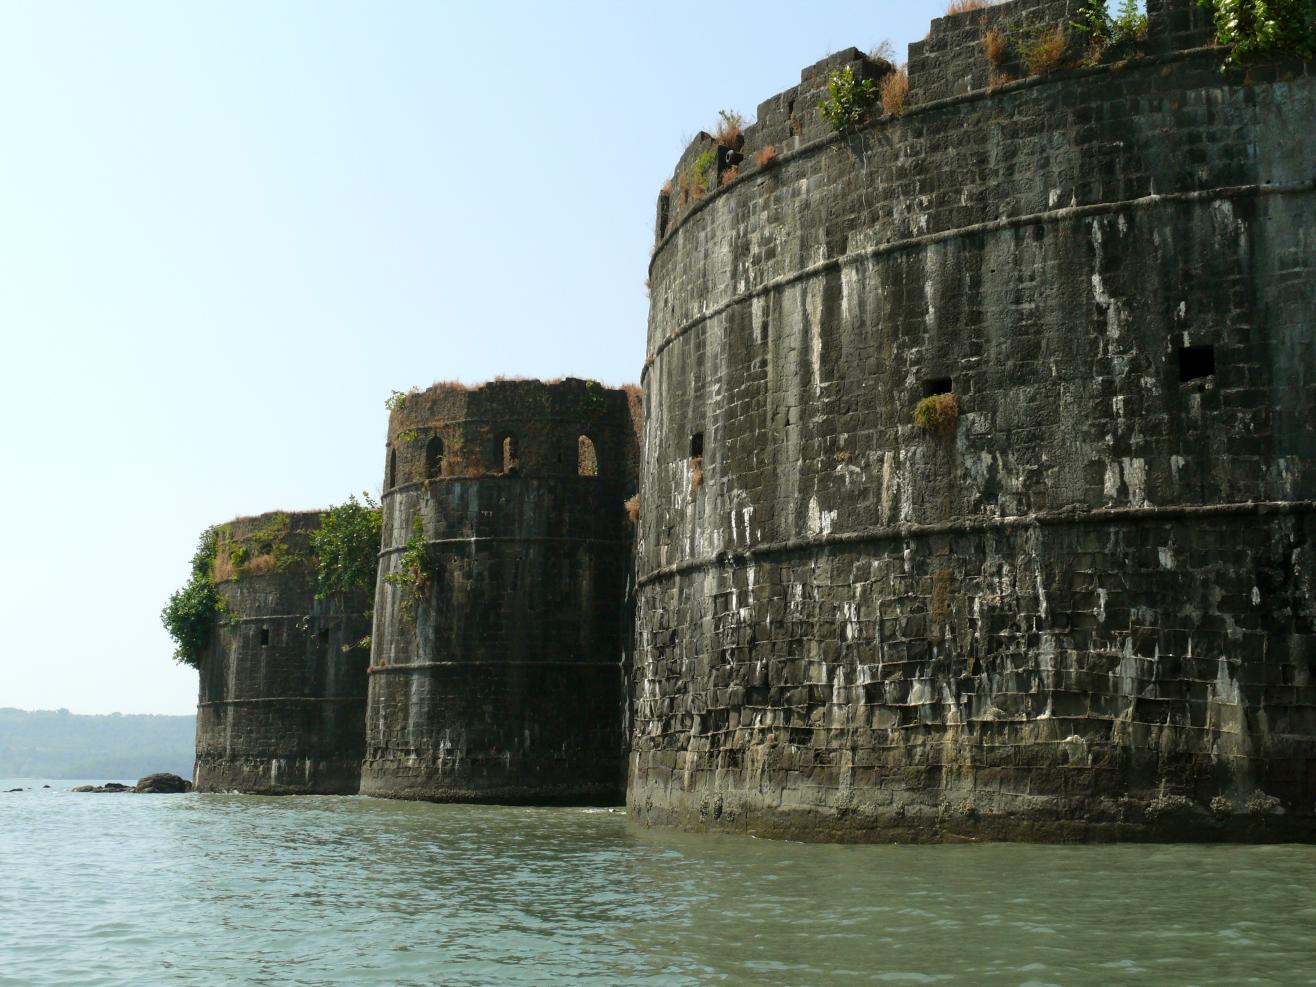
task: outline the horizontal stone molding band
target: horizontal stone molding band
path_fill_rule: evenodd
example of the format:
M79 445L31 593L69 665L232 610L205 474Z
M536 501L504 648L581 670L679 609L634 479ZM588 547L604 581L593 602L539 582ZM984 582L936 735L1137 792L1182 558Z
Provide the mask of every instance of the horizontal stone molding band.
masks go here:
M537 536L529 537L507 536L473 536L424 540L427 545L470 545L492 543L544 543L555 544L566 543L623 546L630 545L629 541L624 540L582 537ZM379 559L408 551L408 545L400 545L380 550Z
M1125 62L1069 70L1061 78L1051 74L1033 75L996 86L976 90L906 107L896 119L905 120L952 106L963 105L1059 82L1125 70ZM758 169L745 173L717 188L690 206L664 234L653 250L649 264L650 275L659 255L687 222L721 196L742 183L760 177L761 173ZM1137 63L1137 67L1151 67L1203 57L1221 58L1224 53L1220 47L1209 46L1142 56ZM825 148L852 139L854 134L835 133L807 142L792 150L778 153L774 161L778 166ZM870 129L891 118L883 116L869 125Z
M483 666L504 667L541 667L549 670L561 668L591 668L615 671L621 671L623 667L620 660L608 663L600 662L545 660L541 661L511 660L480 660L460 660L436 662L425 662L403 665L372 666L367 670L370 675L381 674L404 673L437 669Z
M701 569L747 562L761 557L829 547L869 544L874 542L932 537L940 535L1003 531L1036 527L1151 521L1193 520L1226 517L1296 515L1316 512L1316 500L1297 500L1128 508L1075 509L998 518L965 518L926 524L913 523L772 542L669 565L652 571L637 579L637 586L642 587L659 580Z
M650 354L641 375L644 379L656 358L669 346L695 328L738 305L764 294L836 270L858 261L918 247L981 234L1121 212L1185 203L1316 192L1316 179L1297 182L1273 184L1253 184L1180 192L1155 193L1137 198L1066 207L999 219L888 242L840 255L764 282L710 308L672 331Z
M1054 722L1026 716L996 719L969 716L956 722L936 721L913 723L894 723L884 729L893 737L904 733L919 736L932 726L951 731L973 732L984 750L1019 747L1018 736L1007 732L1022 726ZM638 735L638 739L650 743L675 738L693 737L734 741L747 733L763 738L771 737L790 727L785 724L765 724L702 730L692 735L689 729L647 731ZM850 737L865 731L853 726L816 725L796 728L808 731ZM1108 728L1117 717L1085 715L1058 718L1068 725L1085 724ZM869 743L849 749L856 751L899 751L906 749L907 741L894 740L886 743ZM1068 737L1029 737L1029 746L1064 748L1073 742ZM1191 734L1210 736L1218 731L1215 726L1183 724L1177 727ZM1125 716L1121 722L1153 727L1164 726L1164 719L1141 719ZM1212 756L1222 760L1249 761L1252 754L1218 752ZM783 705L770 708L807 714L817 705ZM1242 708L1242 704L1203 700L1200 706ZM905 707L906 704L874 703L867 706L892 709ZM995 725L1000 725L1002 735L999 739L989 735ZM633 750L640 753L664 749L650 746ZM789 747L806 748L811 745L786 742ZM830 703L823 706L842 707L853 705L845 703ZM1308 704L1298 704L1293 708L1312 709ZM754 711L769 707L742 707Z
M491 472L472 477L466 476L442 476L421 480L398 483L381 494L381 503L398 494L409 492L417 488L424 488L430 485L489 480L522 483L550 480L576 480L589 483L605 483L614 478L607 475L583 476L575 472L542 473L537 471L532 473L515 472L513 473Z
M224 706L241 706L267 704L310 703L363 703L367 697L363 695L356 696L330 697L310 697L298 696L268 697L204 701L197 704L199 708L204 708Z
M300 613L296 614L276 614L225 618L224 623L230 625L266 622L284 620L294 620L298 621L311 620L322 622L341 621L363 619L365 615L360 613L317 615Z

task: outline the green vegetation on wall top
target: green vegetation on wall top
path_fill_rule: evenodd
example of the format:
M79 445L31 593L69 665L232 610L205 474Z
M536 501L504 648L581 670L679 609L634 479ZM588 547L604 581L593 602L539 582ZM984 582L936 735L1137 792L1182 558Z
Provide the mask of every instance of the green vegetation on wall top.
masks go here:
M272 515L258 528L245 534L240 541L234 539L229 524L216 527L218 545L213 567L213 578L217 583L240 579L246 576L289 571L310 561L308 553L295 547L289 537L292 529L291 518L285 513L279 512Z
M1136 0L1121 0L1117 13L1111 14L1107 0L1083 0L1077 13L1078 19L1070 23L1076 28L1088 34L1092 45L1104 48L1117 48L1130 45L1145 38L1148 30L1148 17L1139 10Z
M218 619L226 610L224 599L217 590L216 581L235 581L247 576L286 572L296 566L307 566L315 554L318 601L339 598L346 594L359 593L372 602L382 525L382 509L366 494L362 504L351 494L346 501L323 512L319 527L309 532L311 551L296 551L288 540L292 526L289 514L275 513L239 541L233 541L231 525L212 526L203 532L192 560L189 582L173 594L160 616L175 643L174 659L198 669L212 640Z

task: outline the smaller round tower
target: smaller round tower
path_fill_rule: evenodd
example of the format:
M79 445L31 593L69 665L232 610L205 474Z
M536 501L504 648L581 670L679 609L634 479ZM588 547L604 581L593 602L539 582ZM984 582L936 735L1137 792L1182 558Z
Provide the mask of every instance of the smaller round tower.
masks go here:
M196 790L268 794L353 794L358 791L368 655L363 640L371 633L365 598L359 594L324 600L316 600L316 561L309 536L321 525L321 511L271 513L237 519L220 527L213 576L222 606L212 642L201 664L197 724Z
M383 526L361 792L370 795L440 801L619 803L624 795L624 655L631 639L627 589L630 567L630 530L624 502L635 493L638 448L629 393L569 378L560 382L496 381L477 388L443 384L398 398L389 420Z

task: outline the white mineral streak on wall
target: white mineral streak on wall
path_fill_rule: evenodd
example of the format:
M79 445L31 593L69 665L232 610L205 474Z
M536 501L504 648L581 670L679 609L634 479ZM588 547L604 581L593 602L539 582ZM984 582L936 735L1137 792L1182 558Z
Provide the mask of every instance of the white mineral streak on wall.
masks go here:
M823 282L819 280L811 280L805 283L804 300L809 337L809 352L812 384L815 398L821 393L822 377L821 359L822 355L822 336L824 329L822 322L822 310Z
M815 496L810 498L807 515L807 527L809 535L816 536L830 534L838 514L836 510L828 511L820 508L818 500Z

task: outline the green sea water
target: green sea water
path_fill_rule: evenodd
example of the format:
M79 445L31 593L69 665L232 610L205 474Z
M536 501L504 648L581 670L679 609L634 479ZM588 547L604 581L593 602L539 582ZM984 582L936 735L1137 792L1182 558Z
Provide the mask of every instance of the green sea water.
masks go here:
M341 798L72 794L69 782L21 782L35 790L0 794L0 985L340 985L772 984L1159 985L1316 984L1316 847L1156 846L1062 847L995 845L840 847L641 830L616 811L446 806Z

